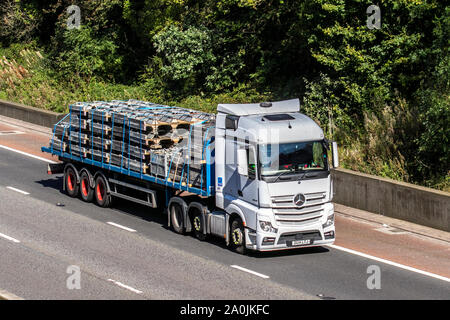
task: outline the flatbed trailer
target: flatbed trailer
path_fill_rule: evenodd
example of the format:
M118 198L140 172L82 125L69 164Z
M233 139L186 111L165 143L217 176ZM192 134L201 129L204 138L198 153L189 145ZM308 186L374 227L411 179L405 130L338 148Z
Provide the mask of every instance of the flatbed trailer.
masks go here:
M181 108L155 104L136 100L81 103L71 104L69 113L55 125L49 145L42 147L42 151L57 156L61 162L48 167L48 174L64 173L63 189L72 197L78 197L87 202L95 201L101 207L111 206L113 198L121 198L154 208L164 208L168 216L168 224L177 233L193 232L196 237L203 240L209 235L222 237L231 248L241 253L248 249L263 251L285 249L332 243L335 237L333 207L331 203L332 185L326 149L330 148L321 129L309 118L299 113L298 99L279 102L255 104L219 105L217 115ZM278 165L261 152L268 147L293 148L301 150L301 158L295 153L289 154L288 164ZM297 182L301 168L304 182L301 188ZM334 143L333 160L337 166L337 151ZM267 135L272 131L278 132L278 139ZM314 152L320 155L316 160L312 158Z

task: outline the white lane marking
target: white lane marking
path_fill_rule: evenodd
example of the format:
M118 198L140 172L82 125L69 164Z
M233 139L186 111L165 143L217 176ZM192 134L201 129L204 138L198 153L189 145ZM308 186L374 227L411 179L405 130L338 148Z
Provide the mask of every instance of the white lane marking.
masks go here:
M20 241L16 239L1 233L0 232L0 237L4 238L5 239L16 243L20 243Z
M0 136L7 135L22 134L24 134L24 132L18 131L0 131Z
M7 186L6 188L14 191L25 195L29 195L30 193L27 192L10 186Z
M121 287L136 293L138 294L142 294L143 292L132 287L126 285L122 283L112 279L108 279L108 281L112 282L117 285Z
M26 156L50 163L54 164L57 163L57 162L50 160L31 154L18 150L11 148L6 146L0 145L0 149L1 148L18 153Z
M123 226L119 224L117 224L113 222L107 222L107 224L123 229L130 232L136 232L136 230Z
M411 267L401 264L388 260L380 258L360 252L350 249L343 247L342 247L335 245L328 245L329 247L349 253L353 254L380 262L400 268L410 271L414 272L431 277L448 282L450 282L450 278L449 278L435 274L415 268Z
M253 271L239 266L237 265L231 265L232 268L235 268L240 270L246 272L250 273L263 278L266 279L270 278L269 276Z

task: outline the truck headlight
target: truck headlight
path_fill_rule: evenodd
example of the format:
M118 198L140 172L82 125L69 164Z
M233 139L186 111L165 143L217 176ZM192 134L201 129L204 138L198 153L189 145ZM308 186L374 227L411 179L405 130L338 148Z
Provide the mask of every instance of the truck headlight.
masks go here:
M271 223L272 222L264 221L259 221L260 226L261 228L264 232L268 232L277 233L277 229L272 226Z
M326 222L321 226L324 228L328 227L334 224L334 213L330 215L329 215Z

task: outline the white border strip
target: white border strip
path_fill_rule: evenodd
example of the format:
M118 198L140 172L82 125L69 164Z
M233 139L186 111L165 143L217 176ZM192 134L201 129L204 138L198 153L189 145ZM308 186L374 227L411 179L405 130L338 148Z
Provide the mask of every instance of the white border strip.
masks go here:
M117 285L121 287L131 291L138 294L142 294L143 292L132 287L126 285L122 283L112 279L108 279L108 281L112 282Z
M2 145L0 145L0 149L1 148L18 153L32 158L47 162L47 163L51 163L53 164L57 163L57 162L50 160L34 155L18 150Z
M380 262L400 268L427 276L431 277L448 282L450 282L450 278L449 278L428 272L418 269L401 264L384 259L373 256L340 246L334 245L328 245L328 247L329 247L349 253L353 254Z
M123 226L119 224L117 224L113 222L107 222L107 224L123 229L130 232L136 232L136 230Z
M27 192L10 186L7 186L6 188L13 191L26 195L27 195L31 194Z
M0 232L0 237L4 238L5 239L16 243L20 243L20 241L16 239L1 233Z
M266 279L270 278L269 276L253 271L239 266L237 265L231 265L232 268L235 268L240 270L246 272L253 274L262 278Z

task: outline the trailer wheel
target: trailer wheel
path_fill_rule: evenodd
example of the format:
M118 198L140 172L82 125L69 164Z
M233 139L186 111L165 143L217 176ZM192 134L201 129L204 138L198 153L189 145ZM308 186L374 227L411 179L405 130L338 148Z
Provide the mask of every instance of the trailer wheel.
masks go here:
M204 234L204 229L205 227L203 219L202 214L198 209L194 209L192 212L191 217L191 223L194 234L196 238L202 241L206 241L207 236L208 235Z
M83 201L87 202L91 202L93 199L94 195L94 191L90 186L90 178L87 172L83 171L80 176L80 194Z
M237 253L242 254L246 253L245 252L245 238L244 227L241 219L237 217L232 221L230 231L230 243L231 249Z
M65 175L64 175L66 190L67 194L71 197L76 197L78 194L79 190L79 186L77 182L77 175L75 171L72 167L69 166L65 171Z
M184 234L183 213L182 207L177 203L173 203L170 207L170 212L171 224L175 232L179 233L180 234Z
M95 181L95 190L94 194L95 194L96 203L101 207L109 207L111 204L111 197L112 196L107 193L107 182L103 177L102 175L98 175Z

